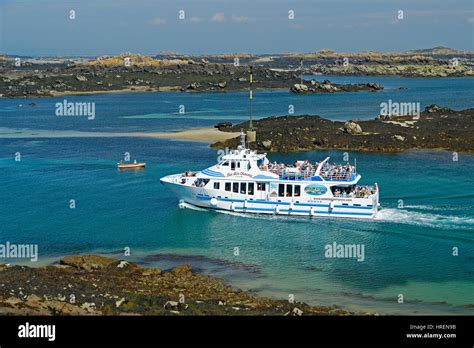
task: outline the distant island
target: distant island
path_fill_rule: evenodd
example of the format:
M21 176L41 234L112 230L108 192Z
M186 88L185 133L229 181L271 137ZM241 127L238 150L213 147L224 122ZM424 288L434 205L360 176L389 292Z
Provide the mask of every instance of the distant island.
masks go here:
M88 57L19 57L7 55L0 55L0 97L47 97L74 94L108 93L117 92L146 92L169 91L196 92L220 92L248 89L248 65L254 66L254 89L285 89L300 93L304 92L325 93L379 90L384 87L372 83L369 78L365 84L336 86L329 81L318 81L316 76L321 74L342 75L360 75L369 76L388 75L412 77L436 77L473 76L474 52L460 51L442 47L394 53L375 52L347 53L324 50L314 53L296 53L265 55L253 55L244 53L194 56L166 53L153 56L126 53L116 56ZM315 75L313 82L309 80L301 84L300 75Z

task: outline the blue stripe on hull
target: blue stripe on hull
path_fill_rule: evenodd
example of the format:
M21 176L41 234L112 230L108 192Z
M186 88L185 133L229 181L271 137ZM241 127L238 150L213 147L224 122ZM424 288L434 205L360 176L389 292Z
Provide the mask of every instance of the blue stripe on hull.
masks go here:
M349 215L366 216L370 216L374 215L372 213L352 212L334 212L314 211L314 214L336 215ZM234 210L249 211L275 211L275 209L269 208L250 208L238 207L234 207ZM298 213L304 213L308 215L310 215L310 211L308 210L298 210L294 209L292 210L286 209L282 209L278 212L283 213L281 212L292 213L290 212Z
M274 202L262 200L247 200L248 203L259 204L283 205L290 205L290 202ZM373 210L373 205L364 206L334 205L334 208L357 209L366 209ZM329 204L294 203L294 206L309 207L322 207L329 208ZM238 199L234 199L218 197L215 197L217 200L224 201L239 203L244 203L246 200ZM203 195L199 194L195 197L201 200L209 200L214 197L208 195ZM265 209L264 207L260 209ZM272 210L274 209L269 209Z

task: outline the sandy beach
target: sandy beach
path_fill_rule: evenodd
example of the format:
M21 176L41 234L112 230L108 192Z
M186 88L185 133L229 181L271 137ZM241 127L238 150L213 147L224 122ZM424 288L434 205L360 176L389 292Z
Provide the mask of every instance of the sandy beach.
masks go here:
M66 138L89 137L145 137L171 139L196 141L210 143L227 140L239 136L239 132L222 132L215 128L204 128L194 129L172 132L132 132L128 133L114 132L92 132L70 131L33 130L25 129L0 128L0 137L5 138Z
M193 129L181 131L173 132L166 132L144 133L133 133L137 136L141 136L159 138L175 139L186 140L201 141L206 142L213 142L222 141L234 138L239 136L239 132L222 132L215 128L200 128L198 129Z

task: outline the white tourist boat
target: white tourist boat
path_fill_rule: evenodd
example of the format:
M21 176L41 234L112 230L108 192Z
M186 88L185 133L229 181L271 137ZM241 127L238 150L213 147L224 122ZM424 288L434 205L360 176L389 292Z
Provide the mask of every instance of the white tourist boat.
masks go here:
M161 183L173 190L180 200L180 206L184 207L186 203L200 207L234 212L299 216L366 218L372 218L376 216L379 204L379 192L377 184L360 186L361 175L357 173L356 167L348 163L343 165L330 164L329 157L318 163L311 163L307 161L297 161L292 165L270 162L265 154L260 154L247 148L245 139L246 135L241 132L241 143L236 150L232 150L215 165L201 171L180 173L161 178Z

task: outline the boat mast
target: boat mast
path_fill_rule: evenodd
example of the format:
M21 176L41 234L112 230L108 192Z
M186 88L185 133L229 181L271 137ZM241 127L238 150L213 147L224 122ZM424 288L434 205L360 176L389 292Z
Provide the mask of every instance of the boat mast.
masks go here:
M253 68L251 64L250 66L249 85L249 130L251 131L253 130L252 115L252 108L253 90Z
M252 110L253 90L253 69L252 65L250 65L249 86L249 126L247 132L247 140L249 144L256 141L256 132L254 128L253 129Z

